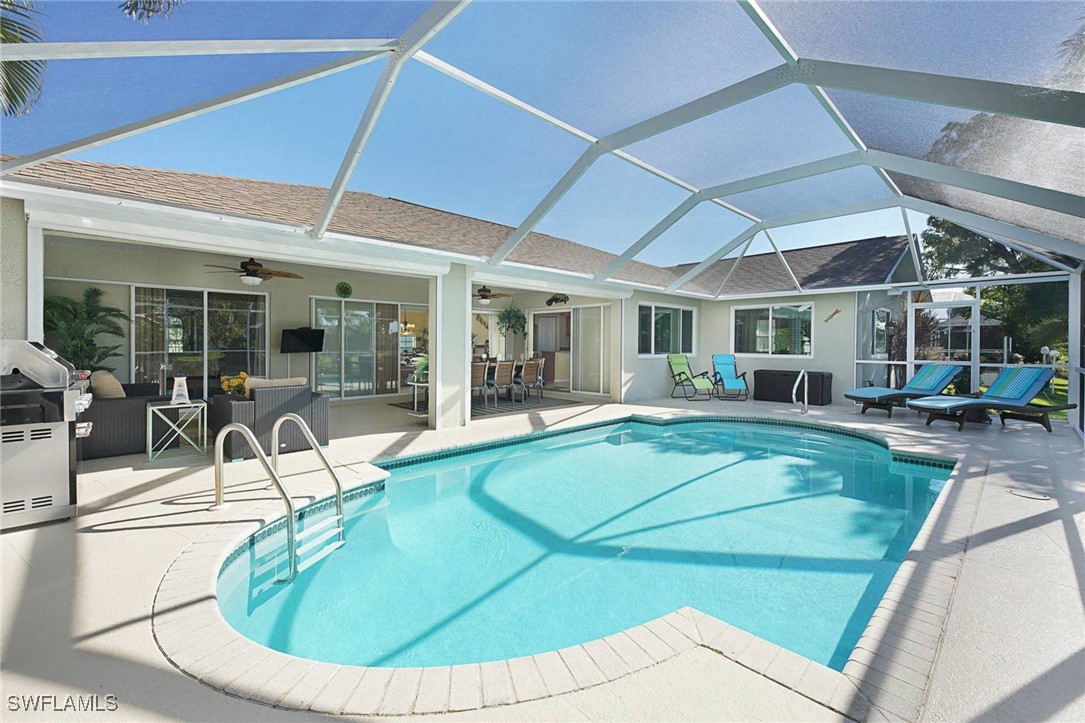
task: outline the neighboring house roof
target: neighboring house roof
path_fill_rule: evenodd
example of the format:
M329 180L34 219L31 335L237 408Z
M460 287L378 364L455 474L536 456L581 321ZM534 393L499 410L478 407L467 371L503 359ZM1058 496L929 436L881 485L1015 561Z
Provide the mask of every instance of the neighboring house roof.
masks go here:
M908 248L907 239L903 236L879 237L783 251L783 256L803 289L822 289L838 287L879 285L884 283ZM795 287L775 252L744 256L729 280L727 276L736 262L735 258L722 259L711 266L693 282L697 288L682 288L715 295L727 279L723 294L748 294L787 291ZM672 267L676 277L692 268L693 264Z
M25 182L85 191L296 226L309 226L316 220L328 192L323 188L169 170L71 160L53 160L17 171L13 177ZM482 257L491 256L514 229L508 226L363 192L346 191L328 229L333 232ZM903 237L848 242L784 253L805 289L883 283L906 246ZM587 274L596 274L617 256L564 239L532 232L515 248L508 261ZM745 257L727 287L727 293L788 290L793 286L774 254ZM615 273L615 278L664 288L695 264L665 268L632 261ZM683 290L715 294L734 260L719 261Z

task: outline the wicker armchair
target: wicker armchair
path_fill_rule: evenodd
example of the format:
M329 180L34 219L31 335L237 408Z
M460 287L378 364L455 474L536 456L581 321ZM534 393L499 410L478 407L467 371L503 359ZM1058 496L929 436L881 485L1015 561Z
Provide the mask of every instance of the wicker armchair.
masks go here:
M91 422L93 426L89 437L79 440L78 448L81 459L91 459L141 453L146 452L147 438L147 403L171 400L171 395L159 395L158 383L144 384L122 384L127 397L114 399L95 397L92 403L79 417L79 422ZM155 438L166 433L167 427L163 421L155 420Z
M216 435L228 423L240 423L251 429L265 452L271 454L271 432L274 422L284 414L292 412L304 419L321 445L327 445L329 440L329 399L326 395L314 392L307 386L263 387L252 389L252 399L232 394L214 395L209 402L208 423L212 434ZM305 450L310 447L298 426L287 422L280 430L279 453ZM224 458L233 460L254 458L255 454L240 435L231 434L224 444Z

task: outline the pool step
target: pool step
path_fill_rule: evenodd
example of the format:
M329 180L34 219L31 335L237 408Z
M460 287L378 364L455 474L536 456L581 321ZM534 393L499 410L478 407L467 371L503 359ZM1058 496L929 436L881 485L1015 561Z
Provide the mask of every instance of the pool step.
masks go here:
M318 562L331 553L345 544L341 539L324 547L312 556L298 562L298 572L300 573Z
M341 523L342 515L332 515L315 524L306 526L305 529L297 533L296 540L300 547L301 542L336 524L338 529L342 527Z
M341 529L337 527L333 527L321 531L317 534L301 543L299 538L299 543L296 548L298 557L300 558L322 547L329 539L340 536ZM336 542L343 542L340 539Z

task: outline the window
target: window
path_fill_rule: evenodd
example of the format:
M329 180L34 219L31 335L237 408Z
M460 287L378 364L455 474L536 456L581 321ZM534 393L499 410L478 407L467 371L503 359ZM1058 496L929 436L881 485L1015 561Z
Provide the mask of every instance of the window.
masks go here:
M184 289L173 289L136 286L135 292L133 381L170 385L174 376L180 373L186 374L189 391L195 397L204 397L219 390L219 376L235 375L242 371L254 376L264 376L266 372L266 295Z
M788 355L809 356L812 352L812 330L813 304L734 308L733 313L733 352L743 354Z
M693 310L673 307L643 305L638 308L638 353L642 355L661 355L675 353L693 354Z
M888 309L875 309L873 312L872 329L872 343L871 354L873 358L884 358L888 356L888 326L891 322L892 318L892 312Z

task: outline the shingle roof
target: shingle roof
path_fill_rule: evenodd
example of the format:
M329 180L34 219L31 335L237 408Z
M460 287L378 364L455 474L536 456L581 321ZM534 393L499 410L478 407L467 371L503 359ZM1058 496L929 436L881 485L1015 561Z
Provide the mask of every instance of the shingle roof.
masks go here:
M903 254L907 252L907 241L905 236L874 238L782 251L784 258L804 290L854 286L878 285L884 283ZM793 290L794 285L775 253L745 255L723 290L725 294L747 294ZM716 295L735 262L733 258L719 260L692 282L684 286L683 290ZM692 268L693 263L674 267L675 278Z
M169 170L71 160L51 160L14 173L18 179L50 186L72 188L168 205L298 226L310 226L319 214L328 191L323 188ZM333 232L482 257L489 257L507 239L512 227L394 199L361 192L346 191L328 229ZM883 282L904 247L903 236L892 239L872 239L794 251L784 253L804 287L819 288ZM532 232L512 252L509 261L587 274L599 273L616 255L557 237ZM729 293L787 290L793 287L775 255L746 256L726 288ZM614 278L665 288L694 264L665 268L634 261L622 267ZM715 295L733 261L724 259L682 289Z

